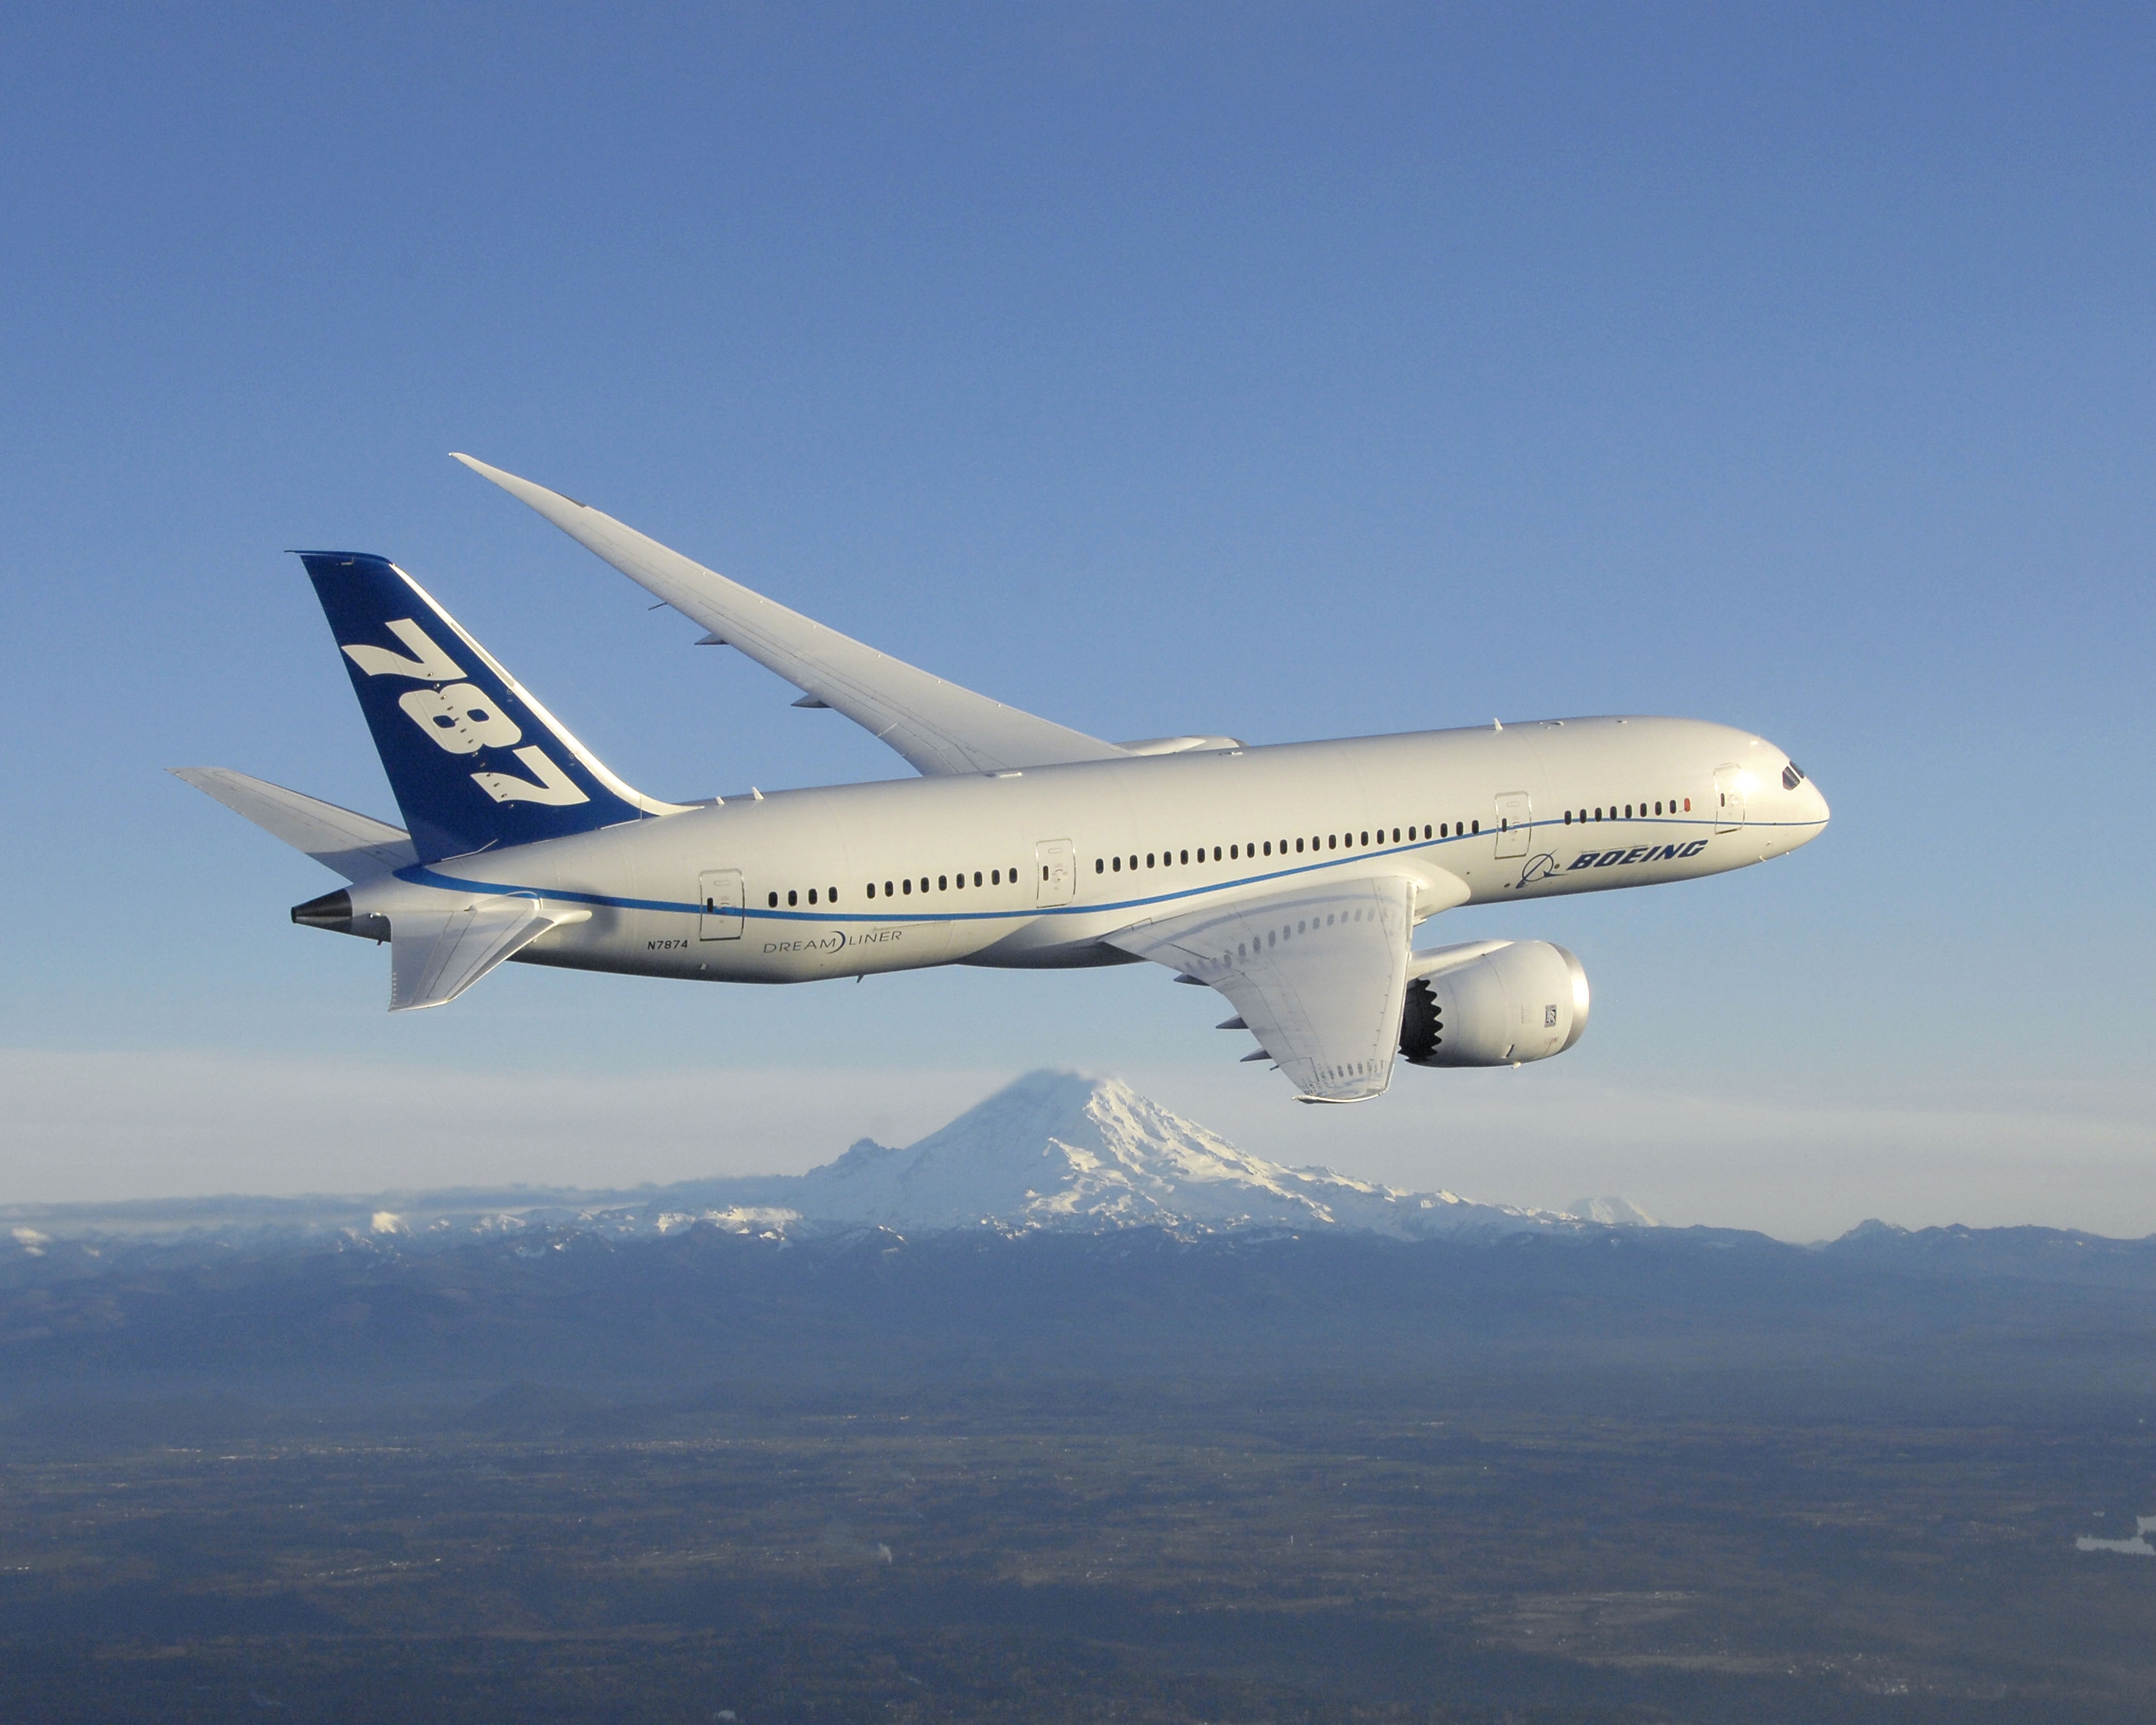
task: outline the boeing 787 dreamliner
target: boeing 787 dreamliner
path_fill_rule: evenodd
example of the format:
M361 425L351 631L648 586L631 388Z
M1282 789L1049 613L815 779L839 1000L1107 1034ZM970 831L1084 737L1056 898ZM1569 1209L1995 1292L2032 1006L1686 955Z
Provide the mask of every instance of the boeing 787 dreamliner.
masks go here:
M1416 926L1455 907L1689 880L1765 861L1818 837L1830 818L1824 798L1784 751L1748 732L1700 721L1651 716L1578 717L1260 747L1214 735L1108 742L975 694L807 619L571 499L463 455L457 457L707 631L704 643L737 649L889 743L919 778L676 804L643 795L609 772L402 568L372 554L302 552L403 818L400 829L226 769L178 769L179 776L344 877L349 885L293 909L295 923L389 942L393 1012L446 1004L505 960L696 981L781 983L955 963L1043 969L1150 961L1222 994L1234 1010L1221 1029L1247 1029L1305 1101L1362 1101L1386 1090L1397 1058L1433 1067L1518 1064L1563 1052L1584 1029L1589 994L1579 960L1549 942L1488 940L1417 950Z

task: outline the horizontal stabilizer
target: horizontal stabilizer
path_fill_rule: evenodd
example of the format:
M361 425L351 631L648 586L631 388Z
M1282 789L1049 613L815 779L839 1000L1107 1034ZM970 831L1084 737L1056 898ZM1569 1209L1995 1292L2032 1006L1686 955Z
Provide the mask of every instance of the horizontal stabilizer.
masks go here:
M446 1004L552 927L589 920L588 910L556 909L531 898L500 898L451 911L414 911L393 913L391 918L392 973L391 1012L413 1010Z
M926 776L970 773L1122 757L1123 748L978 694L881 652L716 573L595 509L464 454L454 458L506 490L654 595L710 630L704 644L729 645L870 732Z
M277 838L353 882L373 878L413 864L417 858L407 833L402 829L227 768L179 768L172 773Z

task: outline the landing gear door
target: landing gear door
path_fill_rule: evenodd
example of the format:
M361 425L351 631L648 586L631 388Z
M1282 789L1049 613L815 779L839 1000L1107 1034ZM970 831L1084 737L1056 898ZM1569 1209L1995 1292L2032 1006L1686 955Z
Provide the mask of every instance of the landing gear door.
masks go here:
M699 875L701 911L699 917L699 938L704 940L738 939L742 931L743 878L740 870L710 870Z
M1717 833L1738 830L1746 824L1743 773L1738 766L1732 764L1717 768L1715 776L1716 800L1715 809L1715 829Z
M1036 875L1037 904L1044 906L1072 902L1076 894L1076 875L1074 844L1067 839L1042 841L1036 845Z
M1527 853L1532 820L1532 807L1529 794L1523 793L1499 793L1495 800L1498 827L1494 855L1499 859L1525 857Z

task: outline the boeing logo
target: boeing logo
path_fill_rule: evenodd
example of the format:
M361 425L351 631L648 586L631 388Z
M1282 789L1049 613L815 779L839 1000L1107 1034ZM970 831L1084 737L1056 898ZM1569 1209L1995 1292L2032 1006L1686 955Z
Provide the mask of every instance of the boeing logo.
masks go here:
M1623 850L1583 853L1564 872L1575 872L1584 869L1628 865L1650 860L1671 860L1696 856L1706 848L1709 841L1702 837L1683 845L1649 845Z

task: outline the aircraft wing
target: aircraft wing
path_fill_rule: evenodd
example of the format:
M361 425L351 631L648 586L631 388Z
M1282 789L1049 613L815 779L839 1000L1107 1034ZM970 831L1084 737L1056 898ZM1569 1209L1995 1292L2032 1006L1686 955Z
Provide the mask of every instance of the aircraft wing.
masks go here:
M454 458L502 488L663 601L705 626L717 644L732 646L804 691L803 705L821 705L842 713L888 744L924 776L961 774L1119 757L1125 749L990 699L890 656L752 591L588 506L464 454Z
M1221 993L1306 1102L1347 1102L1370 1099L1387 1088L1399 1045L1415 886L1407 877L1388 876L1293 887L1183 916L1148 922L1107 937L1109 945L1170 968Z

